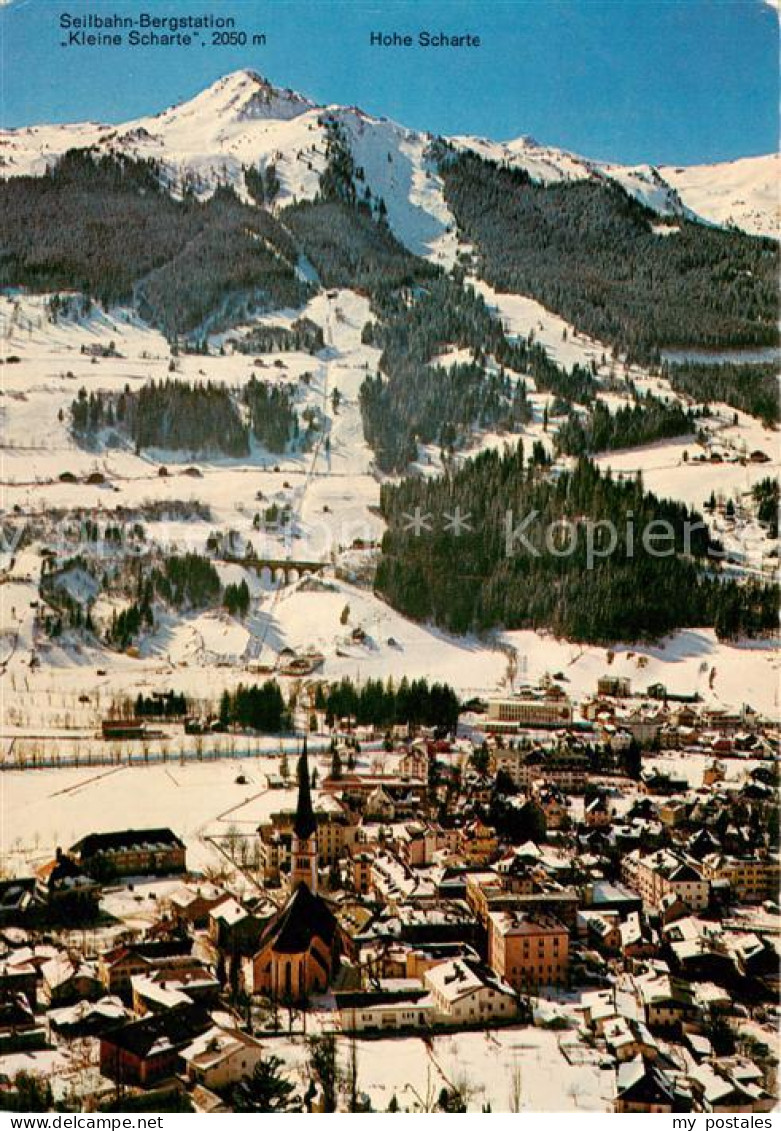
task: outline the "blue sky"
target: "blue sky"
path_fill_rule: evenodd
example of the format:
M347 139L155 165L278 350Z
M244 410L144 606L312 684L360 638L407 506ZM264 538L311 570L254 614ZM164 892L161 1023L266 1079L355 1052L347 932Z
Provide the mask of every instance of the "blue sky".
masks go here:
M293 87L317 101L354 104L417 128L445 134L470 133L501 139L525 134L593 157L624 162L687 163L722 160L774 150L778 143L778 12L760 0L359 0L0 0L3 75L0 108L3 124L11 127L46 121L121 120L156 111L192 95L223 74L245 66L257 70L278 85ZM60 13L135 14L143 11L172 16L207 14L233 15L239 28L268 35L266 47L115 48L61 47ZM370 31L416 32L423 30L479 34L483 44L479 49L379 49L368 46Z

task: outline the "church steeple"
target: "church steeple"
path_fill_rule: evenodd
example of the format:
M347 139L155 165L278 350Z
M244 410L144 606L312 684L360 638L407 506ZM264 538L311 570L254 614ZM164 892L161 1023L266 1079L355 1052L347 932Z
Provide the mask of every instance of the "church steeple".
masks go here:
M295 891L303 881L314 895L317 891L317 824L312 805L310 776L308 764L306 736L304 738L302 752L298 762L297 772L298 780L298 796L291 849L291 865L290 880L291 890Z
M304 736L302 752L299 759L297 768L298 784L298 797L296 815L294 825L294 831L299 839L307 839L315 833L317 827L312 805L310 777L308 765L307 748L307 740Z

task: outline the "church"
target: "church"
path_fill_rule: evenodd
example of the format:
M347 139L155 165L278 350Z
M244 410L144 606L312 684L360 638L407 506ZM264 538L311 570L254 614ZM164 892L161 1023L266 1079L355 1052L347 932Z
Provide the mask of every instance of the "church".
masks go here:
M298 795L293 834L289 883L290 893L284 906L270 920L263 930L253 962L253 982L255 992L282 1001L302 1001L312 994L325 991L339 966L341 956L351 953L351 941L339 924L328 903L318 892L318 867L317 822L313 810L306 742L306 738L298 764Z

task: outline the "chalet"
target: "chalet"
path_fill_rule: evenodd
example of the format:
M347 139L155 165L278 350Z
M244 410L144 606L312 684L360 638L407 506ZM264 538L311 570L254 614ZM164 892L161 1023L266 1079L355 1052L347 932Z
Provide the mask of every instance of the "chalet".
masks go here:
M398 772L401 776L426 781L428 777L428 770L429 760L427 751L412 746L401 758L398 767Z
M642 770L641 775L642 786L647 793L670 797L687 793L689 787L686 777L675 777L670 773L655 768L650 770Z
M534 800L544 814L546 829L553 831L564 829L568 826L570 820L568 799L562 791L554 786L535 782L533 789Z
M729 1113L750 1113L772 1111L774 1106L773 1098L756 1082L737 1079L728 1071L719 1066L703 1063L690 1070L689 1078L694 1096L700 1110L714 1114Z
M392 821L396 814L396 806L392 798L382 784L378 784L366 797L364 807L364 814L367 819L383 821Z
M132 978L153 968L162 960L188 956L192 948L192 942L188 940L168 940L133 944L120 944L101 954L98 960L98 975L106 993L121 995L130 1001Z
M197 1003L208 1007L217 1005L220 988L219 980L197 959L173 959L147 972L134 976L131 981L134 1012L140 1016L168 1009L177 1004Z
M611 821L611 814L607 799L603 794L598 794L589 801L585 807L585 823L588 828L602 828L610 825Z
M638 912L632 912L620 926L620 948L624 959L637 959L651 957L656 954L658 947L655 939L652 935L647 923Z
M263 1045L250 1035L237 1029L228 1029L214 1025L199 1036L181 1052L185 1075L191 1085L199 1085L210 1090L222 1090L252 1075L256 1066L263 1058Z
M174 921L196 931L207 929L210 911L226 898L226 892L212 884L204 884L197 887L183 885L167 897L167 908Z
M671 1080L659 1066L645 1062L642 1057L638 1057L619 1065L615 1109L617 1113L666 1113L689 1110L688 1106L682 1105Z
M578 933L592 946L603 953L610 954L617 954L621 949L621 936L619 916L617 912L599 912L591 910L582 910L577 913Z
M673 978L665 974L651 974L636 978L636 985L644 1010L647 1026L653 1030L680 1031L684 1025L696 1019L700 1013L692 989L688 983Z
M475 819L459 831L458 842L458 851L470 865L483 866L495 859L498 853L498 840L495 829L479 819Z
M208 912L208 934L213 944L224 951L251 956L268 919L255 914L231 896L226 896Z
M53 1007L68 1005L81 1000L96 1000L103 995L103 987L94 968L85 962L64 952L47 962L42 966L41 998L44 1003Z
M94 1002L80 1000L72 1005L48 1011L47 1018L50 1032L68 1041L77 1039L94 1038L128 1021L128 1012L118 998L104 997Z
M636 1020L617 1017L607 1021L602 1030L602 1036L608 1051L619 1064L629 1060L634 1060L639 1056L645 1061L655 1061L659 1052L657 1043L646 1026Z
M439 1020L449 1024L476 1024L489 1025L499 1020L507 1020L518 1014L518 1000L511 986L478 961L460 958L431 967L423 976L423 983L430 991Z

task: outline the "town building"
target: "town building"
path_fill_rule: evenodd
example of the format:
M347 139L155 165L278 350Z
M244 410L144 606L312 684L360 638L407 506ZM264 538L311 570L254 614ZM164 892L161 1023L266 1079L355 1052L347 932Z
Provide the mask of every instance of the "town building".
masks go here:
M423 983L430 991L438 1018L445 1023L455 1025L489 1025L510 1019L518 1013L518 999L511 986L501 979L490 969L475 960L459 958L432 966L423 976Z
M120 1086L148 1087L169 1076L176 1075L182 1064L182 1053L201 1034L213 1026L209 1015L202 1007L191 1004L180 1004L107 1032L100 1038L100 1072Z
M182 1050L181 1057L187 1079L192 1086L199 1085L213 1091L221 1091L246 1078L251 1078L255 1068L263 1058L264 1052L263 1044L247 1033L238 1029L229 1029L214 1025L198 1036Z
M566 697L546 698L518 698L492 699L488 700L485 728L489 733L500 734L514 734L524 729L565 729L571 725L573 720L572 704Z
M569 932L562 923L551 915L505 910L490 912L488 931L488 963L497 975L517 991L526 991L545 986L563 986L567 984L569 963Z
M93 833L79 840L69 850L70 855L86 873L102 881L128 875L165 875L178 873L186 871L186 852L184 843L167 827L139 830L127 830L105 833Z
M710 899L710 882L697 867L672 850L662 849L644 856L638 848L626 855L622 861L621 869L623 881L640 894L645 904L661 910L663 898L670 893L677 896L692 910L702 910L708 907Z

